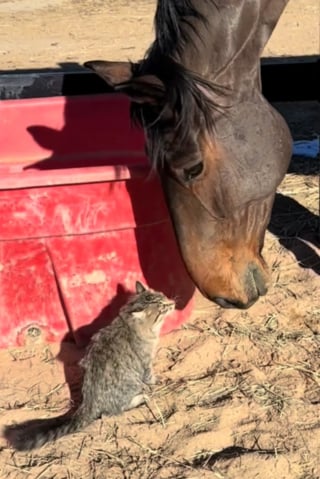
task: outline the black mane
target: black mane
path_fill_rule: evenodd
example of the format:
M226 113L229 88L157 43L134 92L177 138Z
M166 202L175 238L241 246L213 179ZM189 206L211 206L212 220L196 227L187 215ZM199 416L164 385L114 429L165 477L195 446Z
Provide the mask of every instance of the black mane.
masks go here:
M200 39L200 32L196 31L190 19L198 19L206 25L208 20L195 8L196 0L158 0L155 18L155 27L156 39L147 52L145 59L135 66L134 75L154 74L165 84L166 98L164 109L157 109L146 104L142 105L132 103L131 110L132 120L145 128L150 138L152 151L149 152L152 160L157 163L154 167L163 166L165 154L161 140L165 126L162 121L163 115L168 108L173 111L178 120L174 126L175 132L175 145L179 148L194 129L204 123L205 129L214 130L213 117L213 111L221 111L221 106L216 103L213 98L226 93L226 88L219 86L195 73L189 70L173 59L174 52L180 52L187 48L192 41L191 31L195 32ZM215 0L203 0L216 6ZM181 29L182 24L188 24L189 29Z
M166 98L164 107L157 107L146 104L131 103L131 117L132 121L145 129L151 140L150 158L155 162L154 167L164 166L164 158L165 152L161 141L167 121L162 118L166 115L168 109L172 111L177 119L174 125L167 126L175 131L174 140L176 148L180 148L191 134L195 132L196 126L203 125L206 130L212 133L214 129L213 112L223 112L222 107L202 91L201 88L220 96L225 95L226 89L220 86L215 85L180 65L167 57L158 57L155 62L147 59L137 66L137 75L148 73L155 75L162 80L166 88Z
M206 20L200 12L198 12L193 4L192 0L159 0L156 11L154 24L156 36L156 44L162 54L171 54L174 49L181 50L181 49L189 39L188 37L181 28L181 23L186 23L193 29L190 19L193 18L201 20L205 24Z

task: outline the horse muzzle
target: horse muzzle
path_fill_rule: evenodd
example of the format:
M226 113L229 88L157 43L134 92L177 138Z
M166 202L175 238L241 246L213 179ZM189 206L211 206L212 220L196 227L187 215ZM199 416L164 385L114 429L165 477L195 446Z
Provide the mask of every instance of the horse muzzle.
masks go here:
M267 293L269 284L269 278L267 273L260 267L252 263L248 268L241 282L240 288L236 289L241 291L237 298L230 287L230 295L216 296L209 293L201 288L201 293L210 300L214 302L223 308L228 309L242 309L242 310L250 308L259 298Z

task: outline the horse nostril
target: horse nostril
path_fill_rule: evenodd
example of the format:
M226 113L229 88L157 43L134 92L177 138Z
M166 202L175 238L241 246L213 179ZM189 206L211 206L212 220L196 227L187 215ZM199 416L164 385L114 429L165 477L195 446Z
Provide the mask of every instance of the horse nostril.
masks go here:
M262 296L263 296L267 293L268 289L266 282L265 276L264 276L259 268L256 267L252 269L252 275L255 282L255 286L259 295Z

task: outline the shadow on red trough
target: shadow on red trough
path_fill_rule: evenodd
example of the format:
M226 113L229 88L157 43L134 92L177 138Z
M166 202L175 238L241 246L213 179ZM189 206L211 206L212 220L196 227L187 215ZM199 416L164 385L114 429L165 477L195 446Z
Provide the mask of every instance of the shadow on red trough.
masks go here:
M149 165L144 153L144 140L142 131L132 128L129 120L128 101L120 95L98 95L89 97L60 98L2 101L0 105L0 179L0 264L0 306L2 314L8 320L0 322L0 347L20 346L33 339L51 341L73 340L80 346L86 344L93 332L109 322L118 313L138 279L176 299L177 308L164 325L163 334L181 325L191 315L195 288L186 271L180 256L158 178L150 175Z

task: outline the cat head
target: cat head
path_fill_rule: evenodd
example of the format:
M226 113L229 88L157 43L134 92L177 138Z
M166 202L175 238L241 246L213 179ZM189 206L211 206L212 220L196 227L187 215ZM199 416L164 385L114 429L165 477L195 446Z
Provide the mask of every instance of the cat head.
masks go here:
M159 334L162 325L167 315L175 309L175 302L171 299L167 298L162 292L152 290L143 285L140 281L136 281L136 292L129 301L130 312L136 323L141 325L146 331L149 330L155 334Z

